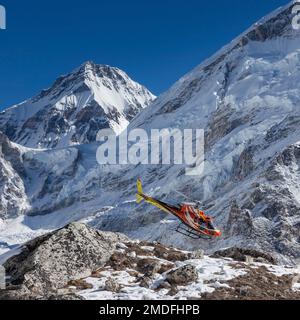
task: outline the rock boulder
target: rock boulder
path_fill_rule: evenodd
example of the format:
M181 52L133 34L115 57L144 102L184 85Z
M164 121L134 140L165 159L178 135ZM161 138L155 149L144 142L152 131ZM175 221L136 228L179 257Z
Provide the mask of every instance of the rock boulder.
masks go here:
M103 266L109 260L115 249L118 242L128 240L125 236L115 233L98 231L90 228L83 224L77 223L72 223L64 228L40 237L25 244L21 253L9 259L4 265L7 274L10 278L8 289L1 293L4 295L6 300L9 296L13 298L23 297L27 295L30 297L48 296L56 293L58 289L62 288L67 285L70 281L88 277L95 270Z

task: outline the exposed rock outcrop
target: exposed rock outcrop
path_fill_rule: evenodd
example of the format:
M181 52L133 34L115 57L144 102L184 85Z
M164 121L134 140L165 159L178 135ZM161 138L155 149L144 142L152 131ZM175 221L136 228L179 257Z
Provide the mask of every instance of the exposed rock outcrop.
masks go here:
M26 178L26 171L23 162L21 150L9 140L7 136L0 131L0 218L14 218L23 213L25 213L28 208L28 204L24 181Z
M20 254L9 259L4 265L7 274L10 278L8 289L3 295L13 298L17 298L27 296L43 297L52 295L65 286L73 280L81 279L90 276L92 271L102 266L107 262L114 251L117 243L121 241L127 241L126 237L120 234L97 231L89 228L85 225L77 223L73 223L64 228L49 234L40 237L25 244Z
M115 292L116 293L120 291L121 286L112 278L108 278L105 283L105 290L112 292Z
M172 285L186 285L192 282L196 282L198 278L198 274L196 270L195 266L190 265L186 265L184 266L169 272L166 277L167 281Z
M224 257L232 258L233 260L246 262L247 261L247 257L252 257L255 262L260 262L272 264L276 264L276 260L272 255L258 250L242 248L234 247L230 248L224 250L216 251L212 256L217 258Z

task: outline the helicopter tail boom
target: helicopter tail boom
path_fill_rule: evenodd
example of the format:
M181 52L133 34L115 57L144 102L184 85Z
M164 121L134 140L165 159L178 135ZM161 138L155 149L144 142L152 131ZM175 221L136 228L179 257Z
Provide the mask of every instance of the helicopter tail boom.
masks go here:
M142 184L140 179L138 179L137 182L137 188L136 201L137 203L141 203L143 200L152 205L169 214L176 214L176 210L178 210L177 208L173 208L173 207L163 202L151 197L144 194L143 191Z

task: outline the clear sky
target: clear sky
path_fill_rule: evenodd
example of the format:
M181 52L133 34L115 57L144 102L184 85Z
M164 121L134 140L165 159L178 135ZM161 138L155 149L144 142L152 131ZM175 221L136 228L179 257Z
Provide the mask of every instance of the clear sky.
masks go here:
M273 10L289 2L288 0L140 0L51 0L0 0L0 4L6 6L7 16L7 31L0 30L0 109L22 101L37 94L41 89L48 88L58 76L69 72L87 60L92 60L96 63L116 66L124 70L135 80L145 85L157 95L169 88L175 81L234 38L259 19Z

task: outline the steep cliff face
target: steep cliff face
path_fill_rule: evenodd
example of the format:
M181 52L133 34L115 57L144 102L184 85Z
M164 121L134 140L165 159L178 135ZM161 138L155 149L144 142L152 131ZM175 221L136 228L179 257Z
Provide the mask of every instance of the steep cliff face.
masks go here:
M22 150L16 145L10 142L6 136L0 132L0 218L10 218L15 217L21 214L21 213L25 213L28 208L27 197L25 190L24 180L26 179L26 175L24 167L22 161Z
M155 98L146 88L130 79L126 73L119 69L104 65L97 65L91 62L87 62L70 74L58 78L50 89L44 90L36 97L6 110L0 114L0 129L13 141L25 146L35 148L48 148L63 147L95 141L97 133L100 129L111 128L118 134L125 129L130 121L144 108L148 106Z

